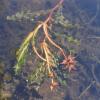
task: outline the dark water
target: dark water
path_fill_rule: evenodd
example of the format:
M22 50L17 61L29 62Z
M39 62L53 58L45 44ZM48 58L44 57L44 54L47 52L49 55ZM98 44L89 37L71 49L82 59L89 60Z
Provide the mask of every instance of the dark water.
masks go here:
M48 9L54 6L58 0L44 0L38 1L40 0L34 0L29 2L28 0L19 0L21 1L15 0L0 0L0 68L2 68L1 65L1 61L4 65L3 69L4 73L0 74L1 82L0 84L4 84L2 88L3 88L3 93L8 94L8 98L10 97L10 99L4 99L5 100L39 100L43 99L44 100L100 100L100 6L100 1L98 0L65 0L63 6L64 6L63 10L64 14L65 17L73 23L78 23L83 27L79 29L69 30L64 33L66 33L69 31L71 35L75 37L81 41L81 46L76 49L77 55L76 53L76 58L78 62L77 66L77 70L72 73L71 72L71 76L72 77L67 80L68 81L67 86L63 87L60 91L64 91L64 96L58 95L60 94L53 95L52 93L50 94L51 98L49 97L48 93L43 92L44 90L45 86L41 88L43 89L41 93L39 93L34 89L34 85L30 90L27 84L27 81L25 81L24 77L14 75L13 67L16 61L15 54L16 51L27 34L28 32L32 31L33 27L33 23L26 21L22 22L16 21L10 21L6 19L7 16L12 15L21 10L25 10L29 9L32 11L37 11L43 9ZM7 74L8 78L4 78ZM0 89L0 93L2 96L2 93ZM45 93L44 95L41 94Z

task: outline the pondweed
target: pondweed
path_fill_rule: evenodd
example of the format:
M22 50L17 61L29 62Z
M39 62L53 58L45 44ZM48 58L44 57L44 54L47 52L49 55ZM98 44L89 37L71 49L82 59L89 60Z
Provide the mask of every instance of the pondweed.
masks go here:
M49 14L46 20L37 22L38 24L34 29L32 32L30 32L23 42L16 54L17 62L15 66L14 65L15 73L17 74L21 72L22 66L25 62L28 51L31 45L33 51L38 57L39 60L37 62L39 63L36 68L30 76L29 74L28 80L31 82L37 82L37 83L42 81L42 79L46 78L50 78L51 82L50 85L50 89L52 90L57 86L59 85L59 79L61 84L61 77L58 77L62 74L60 73L65 74L65 72L61 71L64 69L58 67L62 64L66 65L64 70L68 69L69 73L72 69L75 69L75 65L76 63L75 58L71 55L73 54L67 54L64 49L53 40L52 37L53 34L50 34L48 33L52 31L52 23L55 22L55 24L53 25L60 24L64 27L67 27L68 21L64 21L64 17L60 17L63 19L61 20L59 20L59 14L57 19L57 15L56 17L56 21L53 17L55 12L60 9L63 2L63 0L60 0L60 1L55 7L51 9ZM53 49L54 46L59 52L59 54L57 55ZM60 62L59 61L58 55L59 56L64 59L62 60L64 61ZM38 40L39 38L40 36L42 39L40 43ZM43 35L41 37L40 31L41 30ZM38 46L37 47L37 43L38 41ZM67 74L67 71L66 72Z

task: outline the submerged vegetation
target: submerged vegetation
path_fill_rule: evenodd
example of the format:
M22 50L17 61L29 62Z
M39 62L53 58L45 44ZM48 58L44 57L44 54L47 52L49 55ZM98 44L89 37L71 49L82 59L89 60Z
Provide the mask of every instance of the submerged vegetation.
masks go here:
M57 86L62 83L64 83L65 76L68 74L68 70L70 72L71 70L76 69L76 63L74 55L69 51L67 53L66 50L56 43L53 39L53 32L56 36L57 33L53 31L53 27L60 25L61 27L68 28L68 27L71 28L74 26L67 20L66 21L61 10L62 8L62 6L63 0L60 0L60 1L55 7L50 10L49 9L49 14L47 14L48 17L43 21L37 21L37 26L35 26L34 30L28 34L28 35L24 40L19 49L16 53L17 61L16 65L14 66L15 74L19 75L18 74L23 71L23 64L25 64L26 58L30 50L28 49L30 49L33 51L34 55L34 59L37 59L36 63L37 61L36 67L30 75L28 75L28 79L27 80L32 83L34 83L34 82L39 84L40 83L46 78L48 78L51 80L50 85L50 89L52 90ZM14 15L10 18L11 17L7 17L8 20L14 20L15 17L15 20L18 16L19 15L19 18L17 19L22 19L24 14L23 12L23 14L16 14L14 17ZM67 38L68 42L73 42L78 43L76 39L75 41L74 38L67 36L66 35L66 40ZM62 76L63 74L63 79L62 79L61 75ZM59 34L63 34L63 32ZM29 18L28 15L27 18ZM54 51L55 49L56 51L56 52ZM62 61L60 60L61 58L62 60ZM37 14L40 15L42 14ZM65 67L62 66L64 65ZM26 18L25 16L24 18ZM32 21L34 21L33 19Z
M84 1L86 5L93 5L87 7L88 9L82 8L80 2L83 6L83 2L79 0L66 0L62 0L54 7L56 0L52 1L53 0L34 0L29 2L28 0L12 0L10 1L2 0L0 12L1 17L0 20L1 21L0 26L0 40L1 38L0 45L1 49L0 50L0 59L4 59L0 61L0 100L18 100L22 99L29 100L36 98L42 98L43 95L44 100L49 100L49 96L53 100L63 100L65 96L65 100L69 99L76 100L80 99L84 100L89 99L97 100L100 96L100 69L100 58L99 60L100 51L99 53L100 48L99 43L100 45L100 40L99 35L100 31L99 22L99 13L100 15L99 8L100 3L98 0L94 0L95 4L92 4L89 0L89 4ZM40 6L35 6L36 2L38 2ZM50 89L55 91L50 92ZM92 11L86 11L89 9ZM14 61L16 56L16 62ZM7 20L5 20L5 15L6 17ZM47 7L49 4L49 8ZM95 5L96 7L92 7Z

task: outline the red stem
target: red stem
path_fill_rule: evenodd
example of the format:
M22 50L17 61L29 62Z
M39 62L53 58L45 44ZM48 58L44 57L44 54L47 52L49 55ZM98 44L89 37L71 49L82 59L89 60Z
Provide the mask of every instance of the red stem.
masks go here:
M53 8L49 14L49 15L46 21L45 20L46 24L50 19L54 11L62 4L64 0L60 0L58 4Z

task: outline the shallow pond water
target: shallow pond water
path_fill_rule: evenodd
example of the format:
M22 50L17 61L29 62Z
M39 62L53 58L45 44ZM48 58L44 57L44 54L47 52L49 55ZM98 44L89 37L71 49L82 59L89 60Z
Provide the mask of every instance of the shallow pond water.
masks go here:
M76 70L71 72L66 80L67 81L67 85L66 86L62 86L56 91L51 92L48 86L48 80L44 80L46 81L39 87L39 91L36 90L38 86L37 85L28 85L25 74L21 74L17 76L15 75L13 67L16 62L16 51L19 47L23 40L27 35L29 32L33 30L34 23L30 21L26 20L22 21L13 21L7 20L7 16L10 16L16 13L24 10L25 11L29 10L32 12L37 12L41 10L46 10L51 8L60 0L30 0L32 1L26 0L0 0L0 100L100 100L100 1L98 0L64 0L63 9L63 11L65 18L74 24L80 25L80 27L76 29L77 28L69 29L64 29L64 33L67 35L70 35L74 37L80 41L80 46L72 45L72 46L75 50L76 59L77 61ZM25 66L24 72L30 71L33 65L31 65L29 61L34 59L30 55L26 65ZM66 47L66 45L70 45L71 44L66 44L65 39L60 42ZM60 31L59 27L56 31ZM60 40L55 40L59 43ZM36 20L37 22L37 18L36 16ZM28 66L29 68L26 67Z

